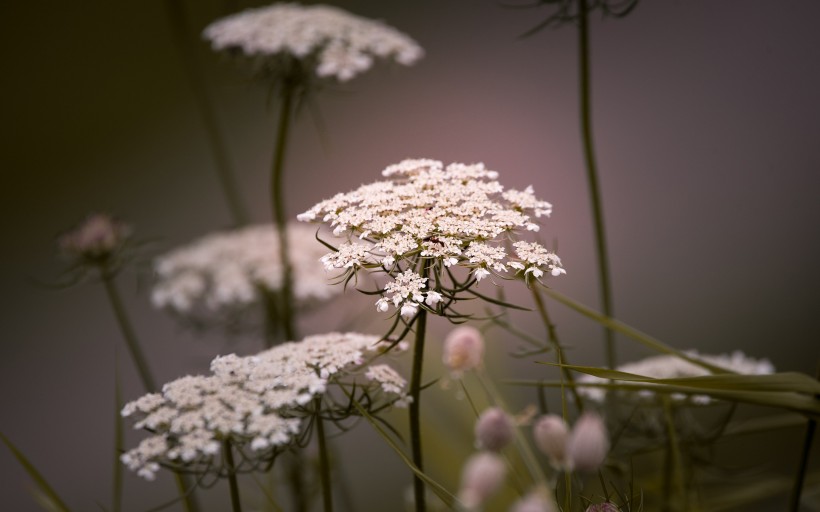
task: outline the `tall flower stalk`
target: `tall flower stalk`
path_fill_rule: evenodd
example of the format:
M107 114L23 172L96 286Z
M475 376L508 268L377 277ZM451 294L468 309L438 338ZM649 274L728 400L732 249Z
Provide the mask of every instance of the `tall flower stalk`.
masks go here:
M298 216L299 220L329 222L336 236L344 239L337 247L325 242L333 250L321 259L328 271L341 271L337 281L348 283L362 273L370 274L379 285L378 290L364 292L379 297L374 304L378 312L387 312L394 307L392 328L384 337L398 343L412 331L416 332L410 390L409 425L413 466L423 471L423 454L421 432L421 388L427 317L432 313L460 323L471 316L456 309L456 303L463 299L478 298L505 305L477 290L480 280L511 279L507 274L519 274L529 285L547 275L558 276L565 273L559 257L537 243L521 239L524 233L539 230L536 219L550 215L552 205L535 197L531 186L523 190L506 189L497 182L498 173L485 168L483 164L445 164L435 160L417 158L388 166L382 173L386 180L364 185L354 191L337 194ZM414 494L417 512L426 509L424 480L414 472Z
M150 392L157 390L156 382L114 280L129 257L131 228L105 214L95 214L90 216L74 230L61 236L58 243L63 253L74 261L72 265L79 276L92 269L97 272L105 290L121 333L144 388ZM197 512L198 505L191 491L192 485L182 474L175 473L175 477L186 512ZM115 472L115 494L121 485Z
M173 39L186 73L191 91L205 131L223 194L235 226L245 226L250 220L247 208L242 199L229 159L224 141L209 93L204 75L192 43L189 38L189 24L182 0L165 0L164 5L172 30Z
M604 315L610 318L614 316L610 270L603 209L595 147L593 139L591 87L590 42L588 16L590 11L598 9L606 15L618 18L626 16L637 6L638 0L540 0L539 5L548 5L554 12L524 35L529 35L548 27L556 27L566 23L577 23L578 46L579 106L581 139L586 171L593 221L601 302ZM613 369L617 364L617 359L614 330L604 325L605 347L605 355L608 367Z

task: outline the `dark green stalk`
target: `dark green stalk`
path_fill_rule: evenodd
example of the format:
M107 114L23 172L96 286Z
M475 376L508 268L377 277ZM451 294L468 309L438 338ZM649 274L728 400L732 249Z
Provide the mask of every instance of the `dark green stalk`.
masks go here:
M102 281L119 326L122 335L125 341L132 359L136 367L146 391L155 392L159 389L148 365L114 281L115 273L103 265L100 270ZM175 478L187 512L195 512L199 509L195 499L190 492L191 485L183 475L175 473Z
M228 474L228 478L230 491L230 495L233 512L241 512L242 510L237 479L236 476L236 470L231 445L229 440L225 440L223 444L223 453Z
M320 473L323 498L323 508L324 512L332 512L333 508L333 502L330 465L328 450L324 428L324 420L320 417L321 403L321 397L314 400L316 410L316 414L315 418L319 451Z
M158 390L156 383L127 314L119 293L116 287L114 280L115 274L103 266L100 270L102 281L122 335L146 391L150 393Z
M591 82L590 73L588 16L586 0L578 0L579 71L580 109L583 153L585 157L589 190L593 216L602 304L604 314L609 317L613 317L612 295L602 202L599 185L597 167L593 141L591 109ZM606 357L608 366L612 368L616 368L616 359L614 333L611 329L605 328Z
M549 316L539 290L536 286L532 286L531 289L539 314L547 330L548 338L556 353L556 357L560 365L569 364L564 354L563 349L558 339L556 329ZM572 371L562 367L562 383L565 378L570 385L570 391L572 394L577 408L579 412L583 412L583 402L577 388ZM564 419L568 421L566 408L562 399L562 404ZM562 397L564 392L562 388Z
M172 35L186 73L194 100L197 106L215 163L219 181L234 222L238 226L247 224L249 220L247 210L241 198L234 178L215 114L206 86L206 81L201 68L198 64L195 48L188 37L189 29L184 7L181 0L166 0L164 3L168 17L172 26Z
M286 340L296 340L293 315L292 267L289 256L289 244L287 234L287 221L283 187L284 161L291 115L293 108L294 84L286 78L281 85L281 101L276 143L273 156L271 182L271 196L273 217L278 235L280 258L283 270L282 275L281 302L280 306L282 326Z
M120 411L123 407L122 403L119 370L119 366L115 360L115 424L114 441L115 443L114 456L112 500L112 512L120 512L122 505L123 473L123 465L119 458L123 450L124 443L123 426L122 427L123 419Z
M810 417L807 423L802 452L790 497L789 512L796 512L799 510L800 500L809 462L810 454L817 425L817 419ZM820 378L820 367L818 367L818 378ZM820 396L815 396L816 399L820 400Z
M415 338L410 390L412 400L409 406L410 432L413 464L423 472L423 456L422 452L420 402L425 335L427 319L427 310L420 308L415 320ZM414 493L416 512L422 512L426 511L425 487L424 482L419 476L414 474ZM427 260L423 265L422 277L427 277L432 260Z

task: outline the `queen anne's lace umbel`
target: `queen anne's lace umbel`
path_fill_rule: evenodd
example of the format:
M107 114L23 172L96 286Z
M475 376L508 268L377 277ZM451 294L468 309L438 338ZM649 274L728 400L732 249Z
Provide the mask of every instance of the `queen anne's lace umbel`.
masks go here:
M647 357L641 360L617 366L617 371L658 379L667 379L705 376L711 374L707 369L673 355L659 355ZM716 355L700 354L696 351L687 351L686 355L690 357L739 374L754 375L762 375L774 373L775 369L772 363L766 359L754 359L738 351L727 354ZM581 386L578 391L582 396L597 402L603 402L608 391L603 387ZM584 375L576 379L576 384L606 384L608 380L589 375ZM711 402L711 397L704 395L692 395L688 398L695 404L707 404ZM636 393L641 397L648 398L653 397L654 393L649 390L641 390ZM679 394L672 394L675 399L682 400L686 399L685 395ZM629 385L627 381L618 381L618 384Z
M282 285L283 268L279 256L279 240L273 225L256 225L233 231L212 234L173 251L157 259L155 266L157 280L152 292L152 302L156 307L170 310L183 315L223 313L241 310L261 301L263 293L278 291ZM293 274L294 296L299 307L332 297L340 291L338 287L330 286L326 274L316 271L315 263L327 250L315 240L315 228L292 223L288 228L290 257Z
M144 478L153 479L161 465L220 473L219 458L223 443L228 442L252 462L269 460L278 450L289 444L300 431L302 417L312 413L307 406L317 397L324 395L332 384L355 384L358 392L369 394L368 403L374 406L392 405L403 406L409 402L404 378L386 364L368 364L368 360L386 348L379 337L355 333L331 333L307 337L302 341L282 344L253 356L243 357L228 355L213 359L210 376L186 376L166 384L160 393L151 393L127 404L121 414L136 420L135 428L149 430L153 435L145 439L135 448L122 455L121 461Z
M332 77L344 82L371 68L375 59L392 60L403 65L411 65L423 56L423 49L409 37L386 24L354 15L338 8L322 5L308 6L286 3L278 3L269 6L246 10L214 22L205 29L203 36L210 41L215 50L233 50L241 52L245 56L258 60L258 68L277 68L276 59L294 58L299 60L321 78Z
M345 236L349 239L321 259L326 268L354 272L362 268L381 269L394 279L384 287L383 296L375 303L378 310L386 312L391 304L405 317L413 316L422 305L433 308L443 299L441 284L436 277L452 267L466 267L477 282L493 274L520 273L526 278L539 278L548 273L554 277L565 273L559 257L539 244L515 239L522 233L539 231L537 219L551 215L552 205L535 197L532 186L522 190L505 189L497 181L498 173L488 169L481 163L468 165L455 162L445 167L441 161L417 158L389 166L381 173L388 179L366 185L323 201L298 216L299 220L328 222L336 236ZM418 259L432 261L433 270L428 277L418 273ZM513 241L511 248L504 244L506 240Z

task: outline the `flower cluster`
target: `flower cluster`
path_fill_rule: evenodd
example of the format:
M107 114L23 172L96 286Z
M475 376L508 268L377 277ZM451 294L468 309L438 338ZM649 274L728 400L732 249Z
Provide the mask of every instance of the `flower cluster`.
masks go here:
M335 235L348 237L337 250L321 258L326 268L354 272L362 268L379 269L389 274L395 280L386 285L383 297L376 302L377 310L386 311L390 303L406 317L412 316L422 304L433 309L443 298L440 276L446 273L452 277L451 267L462 267L469 270L474 281L513 271L527 278L539 278L546 273L555 276L565 273L559 257L537 243L515 239L521 232L538 232L537 219L551 215L551 204L535 197L532 186L522 190L505 189L497 181L498 173L478 164L451 163L445 167L441 161L417 158L389 166L381 173L388 179L369 184L323 201L297 217L303 221L322 221L330 224ZM420 260L425 260L431 270L429 276L419 272ZM505 246L505 240L513 240L512 247Z
M331 333L307 337L303 341L286 343L253 356L243 357L232 355L217 357L211 364L211 375L182 377L163 386L162 392L148 394L124 406L122 416L136 419L135 428L146 429L153 434L135 448L122 455L121 459L128 467L147 479L153 479L161 465L219 472L218 456L224 444L229 443L249 461L266 461L291 442L300 431L303 416L317 412L307 407L314 399L325 394L330 384L355 383L358 390L368 394L370 404L405 406L409 399L405 391L406 382L395 370L384 364L368 364L368 360L385 349L378 337L354 333Z
M204 311L208 314L236 312L261 301L265 292L275 292L282 286L283 266L280 260L279 241L275 228L270 224L246 227L235 231L212 234L160 257L155 263L157 281L152 292L152 302L157 307L171 310L182 315L196 316L198 312ZM288 225L288 239L294 286L294 295L298 306L305 306L317 301L325 300L340 292L339 287L331 286L323 272L316 272L315 263L326 251L315 239L315 230L303 225Z
M246 10L219 20L206 27L203 36L210 41L214 49L233 51L254 60L258 73L277 73L289 59L296 59L321 79L331 77L341 81L346 81L369 69L376 59L390 59L403 65L412 65L424 55L421 47L408 36L383 23L356 16L338 8L323 5L307 6L279 2L269 6Z
M96 213L90 215L73 230L65 233L58 238L57 244L61 252L69 258L79 263L98 265L109 263L125 246L132 232L131 227L113 218L109 215L101 213Z
M616 367L618 371L658 379L666 379L703 376L711 374L708 370L693 363L672 355L657 355ZM716 355L710 355L700 354L695 351L688 351L684 353L691 358L711 364L739 374L757 375L772 374L775 370L771 362L766 359L756 359L748 357L739 351L735 351L730 354ZM580 386L579 393L591 400L598 402L603 402L608 391L602 387ZM577 384L603 384L610 381L590 375L584 375L575 380ZM695 404L707 404L711 401L710 397L703 395L692 395L689 399ZM650 398L654 396L654 392L647 390L639 390L638 395L645 398ZM672 397L678 400L682 400L686 398L683 394L673 394ZM627 381L619 381L618 384L629 385Z

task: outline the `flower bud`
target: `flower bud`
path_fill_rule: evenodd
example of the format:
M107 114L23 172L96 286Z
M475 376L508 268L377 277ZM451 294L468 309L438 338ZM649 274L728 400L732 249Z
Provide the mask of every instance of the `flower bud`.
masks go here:
M536 422L533 428L533 435L536 445L542 453L548 456L551 464L556 468L565 466L565 455L567 440L569 436L569 428L563 418L557 415L549 414L540 417Z
M514 503L509 512L559 512L552 497L547 489L543 487L538 487Z
M479 452L468 459L462 471L461 484L458 496L463 505L468 509L473 509L480 506L499 489L506 475L506 466L503 460L499 455L492 452Z
M443 349L443 362L451 371L455 377L459 377L464 372L480 366L483 360L484 348L484 342L482 334L476 328L468 326L459 326L451 331L445 339Z
M515 426L511 417L501 409L497 407L492 407L482 412L477 421L475 427L475 435L478 448L497 452L501 450L510 443L514 435L514 430Z
M608 434L602 418L594 413L584 413L576 422L567 442L566 449L567 460L572 469L581 471L594 472L599 468L605 459L609 448Z
M73 230L62 235L58 240L59 249L68 256L92 260L101 260L118 250L130 234L130 227L115 220L110 215L97 213L89 216Z
M584 511L587 512L620 512L620 508L614 504L610 502L602 502L604 503L592 504Z

